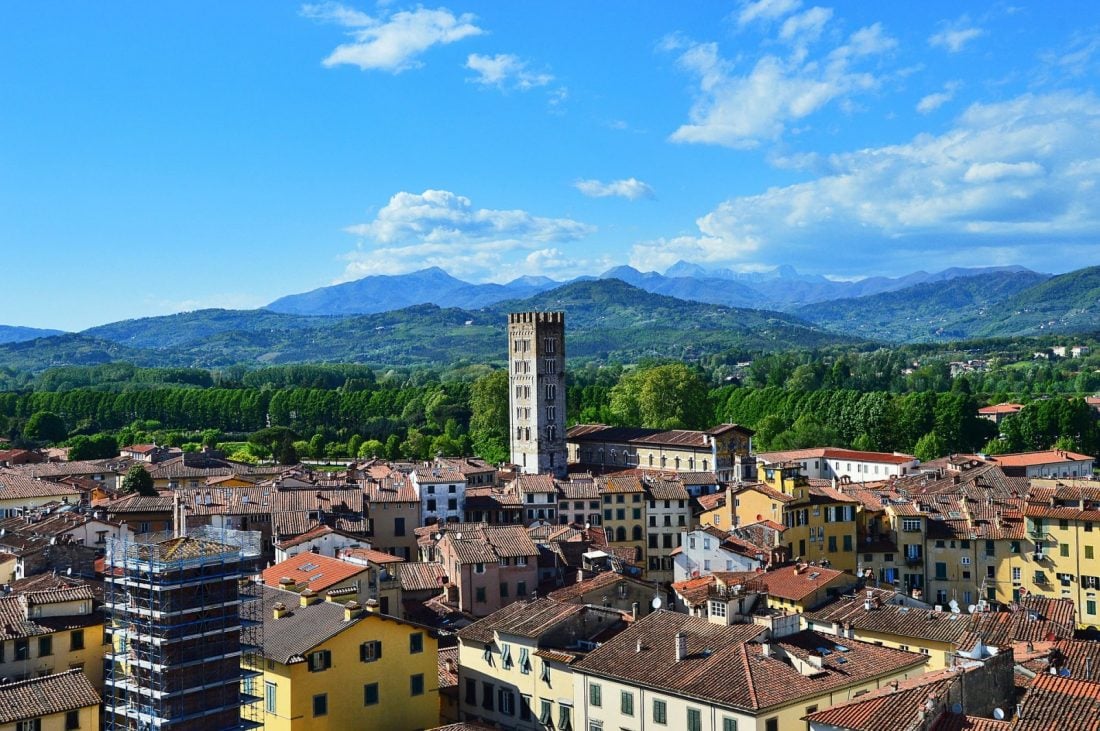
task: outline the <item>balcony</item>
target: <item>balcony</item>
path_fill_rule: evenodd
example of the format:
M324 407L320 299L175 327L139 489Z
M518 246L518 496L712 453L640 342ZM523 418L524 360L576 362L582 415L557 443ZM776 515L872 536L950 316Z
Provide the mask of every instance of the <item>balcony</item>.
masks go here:
M919 566L923 565L923 556L913 556L907 555L905 558L906 565L912 567Z

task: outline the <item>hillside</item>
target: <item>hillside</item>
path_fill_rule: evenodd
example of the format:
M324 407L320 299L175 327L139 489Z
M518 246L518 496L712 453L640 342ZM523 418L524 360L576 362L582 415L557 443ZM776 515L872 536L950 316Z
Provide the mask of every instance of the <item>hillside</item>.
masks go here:
M1100 265L1056 276L1023 291L1001 303L984 318L964 321L977 337L989 337L1024 334L1074 333L1100 331Z
M1002 271L922 283L896 291L855 298L840 299L801 307L793 312L810 321L834 331L855 334L870 339L897 342L918 342L956 340L973 337L976 333L974 328L988 318L1007 300L1047 280L1047 276L1024 270L1020 271Z
M39 338L62 334L62 331L58 330L42 329L18 326L0 325L0 344L9 343L22 342Z
M36 371L55 365L98 363L125 360L142 365L216 367L237 364L260 365L277 363L342 362L391 366L455 364L461 362L499 362L504 359L507 312L521 310L566 309L570 357L633 361L644 356L687 358L731 348L782 350L852 341L846 338L782 313L727 308L652 294L617 280L579 281L529 298L511 300L476 310L419 305L389 312L348 317L306 317L260 310L247 311L209 310L114 323L78 334L41 339L29 344L0 345L0 365Z

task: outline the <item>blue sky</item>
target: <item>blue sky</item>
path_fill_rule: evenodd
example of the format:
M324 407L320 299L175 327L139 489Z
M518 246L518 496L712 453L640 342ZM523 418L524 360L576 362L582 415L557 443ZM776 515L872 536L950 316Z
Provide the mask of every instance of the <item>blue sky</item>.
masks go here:
M1100 263L1100 96L1100 6L1093 2L1020 3L821 3L799 0L688 3L616 2L279 3L258 1L227 3L5 3L0 10L0 249L3 253L0 323L77 329L118 319L207 307L255 307L287 294L371 274L398 273L435 265L471 281L505 281L527 273L562 279L623 264L660 272L679 259L748 271L781 265L838 278L993 264L1020 264L1052 273Z

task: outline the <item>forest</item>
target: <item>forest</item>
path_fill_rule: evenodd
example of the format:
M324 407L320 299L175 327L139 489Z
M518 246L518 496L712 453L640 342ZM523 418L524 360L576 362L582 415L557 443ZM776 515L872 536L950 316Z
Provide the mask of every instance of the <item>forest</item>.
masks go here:
M871 351L808 351L774 354L733 354L697 363L650 361L634 365L585 363L568 371L568 423L601 423L662 428L705 428L727 420L755 428L758 451L828 445L880 451L904 451L925 460L953 452L983 451L993 453L1057 447L1094 454L1100 450L1096 413L1082 398L1100 388L1095 357L1076 359L1040 358L1007 342L1005 353L987 355L987 370L951 377L949 355L925 345ZM191 449L219 444L241 460L301 457L317 459L349 457L416 458L473 453L495 462L507 459L507 372L487 366L468 365L448 370L421 368L378 371L362 365L294 365L249 369L142 368L124 364L48 369L20 388L0 392L0 432L9 444L23 446L68 445L73 459L113 456L119 445L148 442ZM976 415L980 406L1010 400L1028 404L1023 411L1005 420L999 429Z

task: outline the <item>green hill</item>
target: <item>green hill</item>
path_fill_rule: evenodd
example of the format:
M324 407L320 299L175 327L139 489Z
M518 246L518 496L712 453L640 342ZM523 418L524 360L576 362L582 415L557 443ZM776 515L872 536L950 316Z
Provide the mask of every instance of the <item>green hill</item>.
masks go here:
M783 350L853 341L849 337L833 334L790 315L691 302L646 292L617 280L578 281L530 298L503 302L476 311L423 305L378 314L346 317L319 317L282 314L264 310L243 311L209 310L113 323L83 333L0 347L0 366L36 371L59 365L100 363L124 360L146 366L220 367L237 364L260 365L280 363L341 362L387 366L446 365L462 362L503 362L505 355L505 334L508 311L559 309L567 311L568 351L571 357L633 361L645 357L689 358L731 348Z
M818 303L798 308L794 314L832 330L861 336L868 339L895 342L921 342L958 340L972 337L993 318L1000 318L1001 305L1014 297L1046 282L1048 276L1025 270L995 272L915 285L897 291Z

